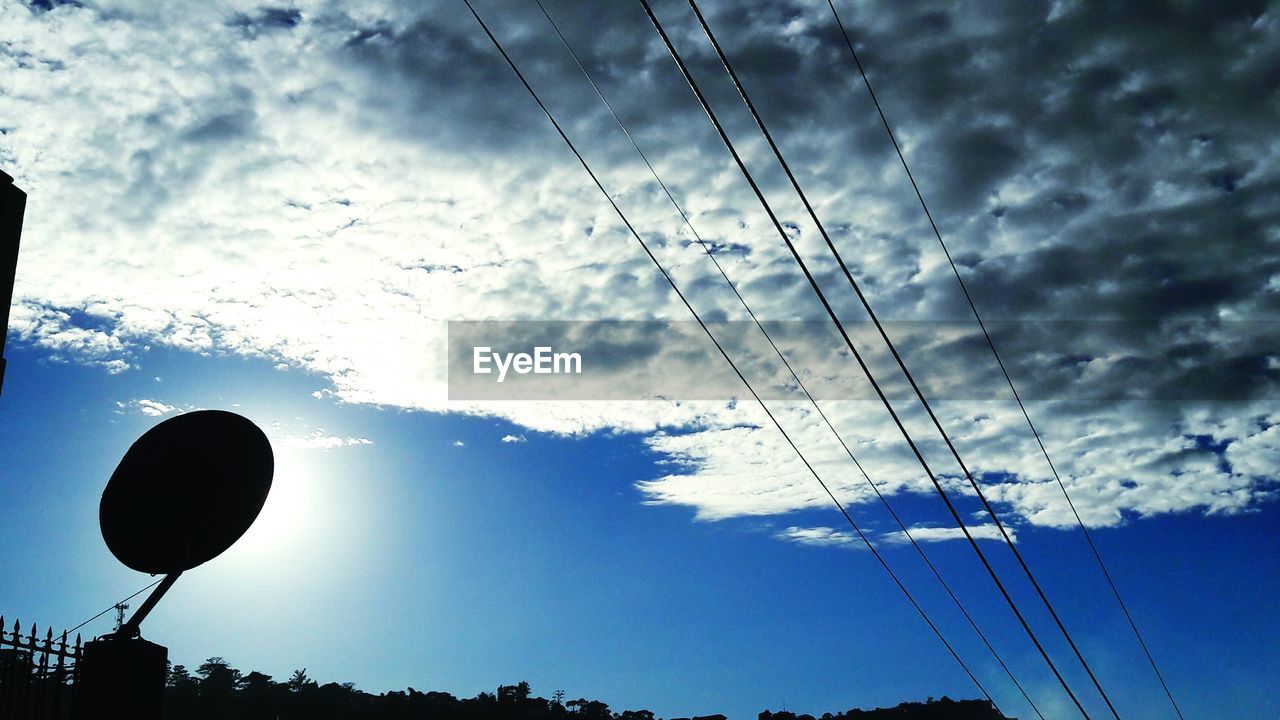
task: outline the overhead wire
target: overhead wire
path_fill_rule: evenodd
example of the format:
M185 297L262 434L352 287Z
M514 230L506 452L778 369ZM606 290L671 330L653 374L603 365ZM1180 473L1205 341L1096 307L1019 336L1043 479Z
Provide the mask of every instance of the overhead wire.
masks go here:
M1110 698L1082 653L990 503L932 408L840 254L759 113L725 53L708 25L695 0L687 1L743 101L765 138L823 239L896 362L974 491L1074 654L1114 717L1119 720L1119 715Z
M76 631L127 601L154 587L165 579L162 577L142 588L136 592L118 601L95 615L66 631L68 634Z
M899 578L818 473L709 328L622 210L613 199L562 127L481 17L469 0L462 0L477 22L537 104L624 224L714 345L798 457L836 506L863 543L905 596L913 607L983 695L998 711L998 705L927 613Z
M1027 578L1064 638L1087 675L1116 720L1120 720L1120 716L1102 684L1075 642L1047 595L1042 588L1020 550L1015 545L1005 527L980 486L952 441L932 407L902 358L869 302L865 296L835 245L813 207L787 161L780 148L774 140L771 132L753 103L724 51L717 41L695 0L689 0L689 4L716 52L721 62L755 121L756 127L759 127L782 168L786 173L791 185L804 203L805 208L823 238L845 277L869 316L900 370L905 376L919 401L948 448L973 490L991 518L1001 536L1014 554L1014 558Z
M891 516L920 557L1035 714L1043 720L1044 716L959 598L955 593L867 472L765 327L732 280L728 276L715 254L693 225L688 214L675 197L601 89L555 21L540 0L535 1L553 30L618 126L630 143L698 243L796 383L843 449L886 510Z
M1038 446L1078 525L1100 569L1160 684L1179 718L1183 715L1168 685L1119 591L1086 525L1083 521L1048 451L1040 433L1033 422L989 331L935 221L921 190L909 166L843 22L832 0L827 0L828 5L887 134L932 230L951 268L969 307Z
M714 112L657 18L647 0L640 0L649 18L741 171L769 216L773 224L794 258L852 354L919 462L924 469L942 500L1020 624L1074 705L1087 720L1090 716L1053 661L972 535L952 502L943 489L936 476L854 344L823 291L789 237ZM870 309L855 282L854 291L862 298L866 309ZM1007 542L1012 548L1012 543L1004 532Z
M899 367L974 491L1075 656L1115 719L1121 720L1113 703L1030 568L951 439L872 308L816 213L760 114L751 101L747 92L694 0L688 0L704 32L715 49L720 60L793 187L839 266Z

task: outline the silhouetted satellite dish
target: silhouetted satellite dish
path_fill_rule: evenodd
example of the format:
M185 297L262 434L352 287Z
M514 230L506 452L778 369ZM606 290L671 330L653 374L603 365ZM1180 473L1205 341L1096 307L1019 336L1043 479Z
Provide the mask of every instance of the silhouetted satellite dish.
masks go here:
M255 424L238 414L206 409L177 416L154 426L132 445L110 478L99 505L102 536L113 555L129 568L146 573L180 573L213 559L232 545L249 529L264 505L272 482L274 459L269 440Z

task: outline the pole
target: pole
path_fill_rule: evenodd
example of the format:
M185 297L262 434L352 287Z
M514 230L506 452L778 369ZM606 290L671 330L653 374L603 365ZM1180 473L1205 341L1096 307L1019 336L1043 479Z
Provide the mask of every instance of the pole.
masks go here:
M140 631L140 624L181 575L181 570L167 575L146 599L131 618L114 633L118 638L131 638L137 636Z
M6 364L3 354L8 328L9 312L13 294L19 245L27 195L14 185L12 177L0 170L0 391L2 391Z

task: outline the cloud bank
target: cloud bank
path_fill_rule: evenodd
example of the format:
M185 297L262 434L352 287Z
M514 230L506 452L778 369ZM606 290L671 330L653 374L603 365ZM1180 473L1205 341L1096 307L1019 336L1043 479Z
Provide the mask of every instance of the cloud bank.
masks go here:
M0 3L7 42L0 50L0 163L30 195L10 333L53 357L130 373L146 345L266 358L328 379L317 392L345 402L506 417L534 433L637 432L672 470L638 485L648 503L690 507L699 518L776 517L782 537L811 544L844 541L837 530L798 527L786 515L830 503L745 393L737 401L449 403L446 395L446 320L687 320L686 314L460 5L302 2L291 6L119 3L42 6ZM1265 2L1112 8L1063 1L1019 4L994 13L944 4L840 7L958 265L1006 355L1085 522L1104 527L1166 512L1242 513L1276 495L1280 224L1277 217L1280 24ZM906 322L968 323L967 308L821 3L708 3L709 19L879 314ZM550 10L754 310L767 320L820 319L822 312L636 6L550 4ZM745 315L537 11L482 3L479 7L696 307L712 320L742 320ZM1013 523L1068 528L1074 521L973 327L968 333L901 337L908 364L950 398L936 408L958 446ZM681 2L657 8L827 292L852 324L864 320ZM834 400L822 406L875 481L888 495L932 492L883 411L874 402ZM874 496L810 406L788 399L771 407L844 502L858 508ZM956 473L925 422L903 402L909 426L944 475ZM307 447L362 439L302 436ZM878 374L893 376L883 354L871 353Z

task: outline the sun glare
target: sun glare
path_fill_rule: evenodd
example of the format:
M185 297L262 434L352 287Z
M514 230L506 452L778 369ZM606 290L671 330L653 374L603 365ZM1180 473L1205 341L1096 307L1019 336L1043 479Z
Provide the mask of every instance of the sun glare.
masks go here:
M293 551L307 543L315 529L309 519L313 518L314 489L317 485L315 464L306 457L306 453L277 447L273 482L265 506L252 526L234 547L235 555L241 558L276 558L281 554Z

